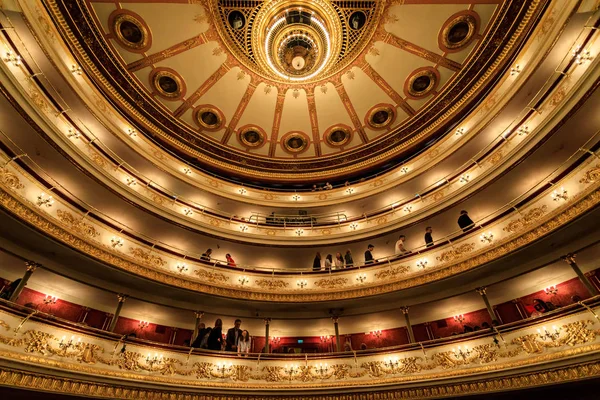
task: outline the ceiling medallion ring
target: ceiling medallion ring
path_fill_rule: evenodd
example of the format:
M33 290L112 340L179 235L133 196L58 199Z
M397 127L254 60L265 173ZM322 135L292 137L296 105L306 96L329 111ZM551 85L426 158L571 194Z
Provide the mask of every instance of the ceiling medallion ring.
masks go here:
M433 67L422 67L412 72L405 82L404 87L404 94L411 99L420 99L430 94L436 90L440 81L440 75L438 70Z
M157 68L152 71L149 76L151 87L153 87L156 94L160 97L166 100L180 100L186 95L186 86L182 77L174 69L162 67L161 68Z
M142 53L148 50L152 44L152 36L150 28L140 16L132 11L120 9L112 12L109 17L108 24L109 30L116 42L129 51L136 53Z
M451 53L459 52L468 46L475 38L479 31L481 23L480 16L475 12L470 10L467 10L456 13L446 20L442 27L438 36L438 44L440 49L446 52Z
M258 126L254 125L245 125L239 128L237 138L240 144L248 149L257 149L263 146L266 142L266 133L263 129Z
M352 128L347 125L343 124L337 124L327 129L323 135L324 140L329 146L341 148L352 141L353 137L353 132Z
M205 105L200 105L195 108L193 113L194 117L194 120L202 130L213 132L223 128L225 121L225 117L222 111L216 107L212 105L203 104Z
M310 143L310 139L308 135L302 132L298 131L289 132L282 136L281 143L283 149L287 152L294 155L299 154L305 152L308 148Z
M375 130L382 130L386 129L393 123L396 118L397 114L396 109L392 104L378 104L371 108L367 113L365 119L365 124L369 127Z

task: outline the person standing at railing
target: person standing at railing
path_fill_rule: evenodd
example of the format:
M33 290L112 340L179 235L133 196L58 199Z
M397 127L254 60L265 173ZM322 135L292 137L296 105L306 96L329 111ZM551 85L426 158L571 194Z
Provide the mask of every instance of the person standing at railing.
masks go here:
M326 256L325 263L325 269L326 271L330 271L332 269L333 261L331 253Z
M226 254L227 265L231 267L236 267L236 264L234 260L230 254Z
M424 237L426 245L426 247L430 247L434 245L434 242L432 236L432 227L426 227L426 232Z
M242 355L246 357L250 351L251 343L251 341L249 333L247 330L243 330L240 337L239 336L237 346L238 356Z
M223 339L222 336L222 319L216 319L214 328L213 328L210 333L207 341L207 345L209 350L215 350L220 351L222 348Z
M319 252L317 252L313 261L313 271L320 271L321 269L321 256Z
M460 210L460 215L457 222L458 222L459 227L465 232L473 228L474 227L474 223L470 217L468 216L468 212L465 210Z
M202 260L200 261L210 262L211 258L212 250L211 248L208 248L205 253L202 254L200 259Z
M226 344L225 351L238 351L237 344L242 332L240 328L242 322L241 319L236 319L234 322L234 327L230 328L227 333L226 338Z
M353 267L353 259L351 251L348 249L346 252L344 257L345 263L346 268L350 268Z
M406 239L405 235L400 235L395 245L395 253L396 255L400 255L405 254L410 252L404 247L404 243Z
M345 268L344 267L344 259L339 251L338 253L337 251L334 261L334 266L336 270Z
M369 244L367 249L364 254L365 260L365 265L373 264L377 261L373 258L372 252L374 249L374 245L370 244Z

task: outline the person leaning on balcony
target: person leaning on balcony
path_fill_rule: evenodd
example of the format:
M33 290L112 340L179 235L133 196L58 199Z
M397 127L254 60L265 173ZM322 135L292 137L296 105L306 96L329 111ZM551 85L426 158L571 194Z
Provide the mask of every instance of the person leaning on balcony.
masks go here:
M432 236L432 227L426 227L426 232L424 236L425 244L426 242L426 247L430 247L434 245L434 242Z
M339 269L343 269L344 267L344 259L339 251L338 253L337 251L334 261L334 266L336 270Z
M332 268L333 263L333 259L331 254L328 254L326 257L324 265L326 271L330 271Z
M395 253L396 255L409 253L409 251L404 247L404 243L406 239L405 235L400 235L395 245Z
M346 252L344 257L345 263L346 268L350 268L353 267L353 259L351 251L348 249Z
M198 324L198 334L197 336L191 345L191 347L198 348L200 348L204 337L207 333L207 330L204 322L203 324L202 322Z
M367 249L364 254L365 260L365 265L372 264L376 262L376 261L373 257L372 252L374 248L374 245L370 244L369 244Z
M243 330L240 337L238 339L237 346L238 356L241 355L248 356L246 355L250 352L251 342L249 333L247 330Z
M202 254L200 259L203 261L208 262L210 262L211 258L212 250L211 248L208 248L205 253Z
M313 271L320 271L321 269L321 256L319 252L317 252L313 261Z
M231 267L236 267L236 264L234 260L230 254L229 253L225 255L227 256L226 257L227 265Z
M460 210L460 215L457 222L458 222L459 227L465 232L473 228L474 227L474 223L470 217L468 216L468 212L465 210Z

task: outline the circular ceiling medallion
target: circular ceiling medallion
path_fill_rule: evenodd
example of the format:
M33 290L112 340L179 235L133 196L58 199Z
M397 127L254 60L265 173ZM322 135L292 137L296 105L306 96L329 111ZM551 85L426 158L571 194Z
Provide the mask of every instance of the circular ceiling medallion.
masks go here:
M367 114L366 119L366 124L370 127L377 130L382 129L389 127L396 117L396 112L395 107L389 104L379 104L370 109Z
M223 127L225 120L223 113L218 109L211 105L201 105L196 108L194 112L194 118L198 125L204 130L210 131L214 131L218 130Z
M327 143L331 146L337 147L341 147L345 145L351 141L352 135L352 130L349 126L345 125L336 125L329 128L324 134L324 138Z
M419 99L429 94L437 88L440 79L439 72L434 67L425 67L414 70L405 82L404 88L404 92L407 97L414 99Z
M462 50L470 44L479 30L480 23L480 19L478 14L472 11L462 11L451 16L443 25L438 37L438 44L441 49L447 52L456 52Z
M133 52L143 52L149 49L152 43L150 30L140 16L128 10L116 10L109 16L109 29L117 42L124 47Z
M238 141L244 146L248 148L258 148L264 145L266 135L264 130L257 126L253 125L246 125L239 129L238 137Z
M309 143L309 139L307 135L301 132L289 132L282 137L281 142L282 145L285 150L290 153L295 154L301 153L308 149Z
M152 71L150 75L150 82L157 95L168 100L179 100L185 95L186 89L184 81L176 71L168 68L159 68Z

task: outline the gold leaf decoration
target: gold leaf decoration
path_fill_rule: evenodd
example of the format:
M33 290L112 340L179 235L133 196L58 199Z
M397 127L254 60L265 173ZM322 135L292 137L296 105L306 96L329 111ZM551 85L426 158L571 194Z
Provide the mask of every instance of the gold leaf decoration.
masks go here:
M100 234L93 225L84 222L82 218L77 218L72 214L70 212L58 209L57 214L58 219L70 228L75 231L81 234L88 236L92 238L98 237Z
M24 186L20 181L19 177L15 174L4 168L0 168L0 181L5 185L14 190L16 190L24 188Z
M142 261L147 264L157 267L161 267L166 265L166 261L165 261L160 257L151 253L151 251L146 251L140 248L130 248L130 252L134 258L138 259Z
M579 180L579 183L589 184L598 181L600 178L600 164L596 164L596 166L588 170L584 173L584 177Z
M375 277L378 279L393 279L397 277L399 275L403 275L407 273L410 269L410 267L409 266L401 265L403 266L394 267L383 270L376 273L375 272Z
M217 272L207 271L202 269L200 270L195 270L194 273L199 277L210 282L224 283L229 280L229 277L221 273Z
M285 281L281 280L265 279L257 279L255 282L256 285L264 289L271 290L283 289L289 286L289 283Z
M522 217L512 221L505 227L504 226L503 230L510 233L514 233L523 229L534 222L539 219L545 214L547 210L547 205L542 205L544 206L534 208L527 212Z
M436 257L437 261L444 262L449 262L454 261L464 256L468 253L474 250L476 244L472 243L465 243L449 250Z
M336 277L334 278L326 278L315 281L314 284L316 286L323 289L332 289L342 287L348 284L348 278L342 277Z

